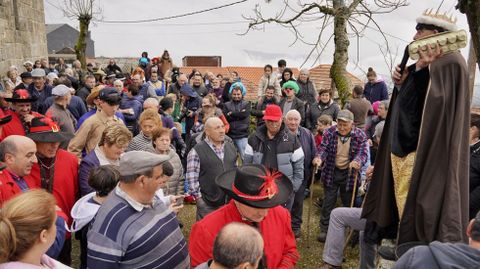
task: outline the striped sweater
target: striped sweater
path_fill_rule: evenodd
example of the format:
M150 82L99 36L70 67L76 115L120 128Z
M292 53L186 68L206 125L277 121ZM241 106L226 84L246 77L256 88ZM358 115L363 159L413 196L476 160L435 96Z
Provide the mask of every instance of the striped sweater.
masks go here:
M133 202L117 187L102 205L93 221L91 229L88 233L88 247L87 268L100 268L104 269L115 268L189 268L190 260L186 242L180 230L175 214L168 209L165 204L157 199L152 208L140 208Z

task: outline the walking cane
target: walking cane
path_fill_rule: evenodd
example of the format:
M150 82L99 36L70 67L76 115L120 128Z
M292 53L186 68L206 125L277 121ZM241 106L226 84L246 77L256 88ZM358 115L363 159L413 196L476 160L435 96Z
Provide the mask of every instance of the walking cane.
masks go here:
M307 248L310 248L310 226L311 216L311 212L313 197L313 187L315 179L315 176L318 171L318 167L319 166L315 165L314 166L311 178L311 182L309 187L310 191L309 198L310 198L308 210L307 215L307 238L306 242Z
M354 204L356 197L357 182L358 174L360 172L355 171L354 183L351 200L350 204L350 208L352 208ZM353 235L353 229L350 228L348 234L347 238L346 238L343 250L344 255L347 247L347 246Z

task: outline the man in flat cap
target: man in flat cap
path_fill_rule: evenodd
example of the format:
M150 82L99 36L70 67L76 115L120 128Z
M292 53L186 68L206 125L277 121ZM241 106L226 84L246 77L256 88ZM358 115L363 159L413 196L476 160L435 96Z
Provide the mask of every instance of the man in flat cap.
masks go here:
M37 68L32 70L31 75L33 78L33 83L31 83L27 89L30 95L36 99L32 104L32 111L35 111L39 113L44 114L49 107L45 107L44 103L47 98L52 95L52 87L46 83L46 73L44 69Z
M169 157L165 155L160 155L142 151L131 151L126 153L121 157L119 171L121 176L118 184L99 209L88 235L88 251L87 264L88 268L189 268L190 260L186 242L181 232L175 215L155 193L167 182L169 176L164 172L168 170L173 172L173 168L168 161Z
M419 244L427 244L433 241L452 242L466 242L465 232L468 222L468 173L470 96L468 90L468 74L465 61L458 50L443 52L438 41L424 47L419 47L419 60L410 66L397 66L392 77L396 87L393 93L385 125L385 129L379 146L369 195L367 195L362 217L367 219L367 233L369 239L377 242L387 235L397 239L397 254L400 254L401 245L408 246ZM446 15L429 11L417 18L416 33L413 39L418 40L444 32L456 30L455 22Z

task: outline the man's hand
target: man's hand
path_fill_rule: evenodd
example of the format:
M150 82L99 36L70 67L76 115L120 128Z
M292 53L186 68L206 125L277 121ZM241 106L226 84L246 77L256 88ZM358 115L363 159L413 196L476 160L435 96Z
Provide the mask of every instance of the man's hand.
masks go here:
M367 180L371 180L373 174L374 166L371 165L367 168L366 173L366 178Z
M312 165L315 166L320 167L322 163L322 161L319 157L315 157L312 161Z
M169 196L171 204L181 204L182 200L184 199L185 195L171 195Z
M401 85L404 81L406 78L408 74L408 69L405 68L403 72L404 73L400 73L401 70L400 65L397 65L392 75L392 79L395 85Z
M31 123L31 122L34 117L32 114L25 114L23 118L25 122L30 123Z
M441 56L442 52L440 45L439 46L438 42L434 49L428 43L426 51L421 50L420 47L418 49L420 58L419 59L416 64L416 70L419 70L426 67L430 64L435 60Z
M350 168L351 169L360 170L361 166L360 165L357 161L352 161L349 166Z
M179 214L178 213L180 210L181 209L185 206L182 205L184 204L178 205L172 203L169 207L175 214Z

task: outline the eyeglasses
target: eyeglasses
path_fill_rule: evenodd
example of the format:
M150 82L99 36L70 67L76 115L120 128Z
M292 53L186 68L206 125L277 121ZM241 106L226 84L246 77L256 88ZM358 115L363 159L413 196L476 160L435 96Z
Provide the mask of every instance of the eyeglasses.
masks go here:
M293 91L293 89L291 88L286 88L283 90L288 91Z

